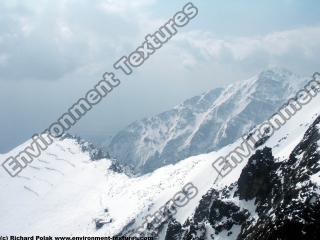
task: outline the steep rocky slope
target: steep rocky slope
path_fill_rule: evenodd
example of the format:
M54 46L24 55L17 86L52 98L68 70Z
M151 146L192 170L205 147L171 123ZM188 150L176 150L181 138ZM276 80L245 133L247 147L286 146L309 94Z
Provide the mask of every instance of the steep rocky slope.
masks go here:
M213 151L230 144L271 115L305 83L305 79L299 77L288 71L279 69L272 69L264 72L245 81L241 81L231 85L223 89L216 89L190 99L170 110L153 117L134 122L115 136L106 148L112 156L127 165L132 165L136 172L144 173L152 171L160 167L168 164L175 163L190 156Z
M169 201L188 183L192 183L197 189L197 193L186 205L176 208L176 213L172 214L169 221L153 218L158 224L157 228L146 229L145 234L154 236L159 239L255 239L286 239L291 233L303 239L313 239L310 233L318 233L319 210L319 107L320 97L317 96L271 136L256 145L256 149L226 176L222 178L212 166L213 162L221 156L225 156L232 150L243 143L242 137L220 149L209 153L193 156L173 164L169 164L150 173L138 177L126 175L118 161L110 160L102 151L83 141L71 138L57 139L46 151L15 178L10 177L1 167L0 172L0 190L3 194L0 207L0 235L97 236L129 235L134 232ZM0 157L3 162L9 155L15 155L28 144L31 140Z

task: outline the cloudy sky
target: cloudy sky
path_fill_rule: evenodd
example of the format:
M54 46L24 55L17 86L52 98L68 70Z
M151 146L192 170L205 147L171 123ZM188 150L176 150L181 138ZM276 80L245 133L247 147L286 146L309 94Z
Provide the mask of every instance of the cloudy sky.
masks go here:
M44 130L100 79L103 72L113 70L112 66L115 61L131 52L143 42L144 36L155 31L188 2L180 0L48 0L1 0L0 5L0 138L0 153L6 152L25 141L35 133ZM258 1L244 0L193 0L199 11L199 15L194 19L173 39L130 76L117 75L123 82L117 89L77 124L72 131L89 139L100 140L106 139L120 129L135 120L158 113L172 107L187 98L216 87L249 77L266 68L276 66L286 68L301 75L309 76L320 68L320 1L308 0L262 0Z

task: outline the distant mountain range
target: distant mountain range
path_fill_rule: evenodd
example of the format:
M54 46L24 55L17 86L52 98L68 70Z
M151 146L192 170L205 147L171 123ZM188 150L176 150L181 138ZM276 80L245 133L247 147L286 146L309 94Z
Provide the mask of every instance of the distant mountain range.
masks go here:
M286 70L274 68L263 72L249 79L232 84L223 89L223 88L214 89L199 96L196 96L185 101L172 109L155 116L137 121L131 124L113 137L109 145L105 147L112 157L118 159L121 163L132 166L136 173L145 173L150 172L162 166L175 163L190 156L217 150L233 142L255 126L263 121L270 116L306 82L306 79L298 76Z

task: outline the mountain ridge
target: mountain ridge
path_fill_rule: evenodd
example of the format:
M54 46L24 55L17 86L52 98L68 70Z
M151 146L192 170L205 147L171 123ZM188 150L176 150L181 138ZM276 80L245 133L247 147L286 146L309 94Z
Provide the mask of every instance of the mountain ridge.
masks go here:
M145 118L139 121L134 122L114 136L109 144L105 149L115 158L124 164L133 166L136 172L141 173L151 172L159 167L176 162L190 156L216 150L231 143L270 116L288 99L296 93L306 80L284 69L276 68L264 71L257 75L244 81L237 82L229 85L225 88L214 89L203 94L186 100L172 109L149 118Z

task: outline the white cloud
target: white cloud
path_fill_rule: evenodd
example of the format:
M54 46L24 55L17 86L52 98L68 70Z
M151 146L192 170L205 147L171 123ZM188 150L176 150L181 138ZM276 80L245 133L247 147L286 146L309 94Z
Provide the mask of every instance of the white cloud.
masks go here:
M0 58L0 80L24 80L28 79L39 80L57 80L68 74L91 65L112 65L116 58L125 53L124 49L133 50L136 41L147 24L146 12L144 8L155 2L154 0L139 0L135 1L123 0L116 1L94 0L92 1L30 1L26 2L22 1L4 1L0 3L0 56L5 56Z
M36 1L17 1L13 2L7 1L0 3L0 57L0 80L21 79L55 80L83 69L97 69L97 66L110 67L121 55L128 54L144 41L144 36L157 30L167 19L154 16L156 0L109 0L71 1L44 1L40 4ZM263 36L241 37L228 38L223 36L217 36L211 32L191 30L191 25L181 30L165 48L171 49L165 57L154 56L163 60L162 66L166 66L169 59L179 59L179 63L191 70L200 65L211 70L212 75L215 70L230 72L229 68L236 66L250 71L271 65L286 65L293 70L317 62L320 51L320 27L308 27L279 32L270 33Z
M238 37L230 39L224 38L217 38L212 33L195 31L181 34L177 37L177 41L185 41L193 48L197 49L202 55L208 59L219 61L227 56L228 57L235 61L243 61L256 56L258 54L270 58L282 57L294 53L300 53L295 57L300 58L310 58L317 57L320 50L320 27L311 27L299 28L291 30L271 33L264 36L250 37Z
M135 11L147 6L149 6L155 3L157 1L153 0L133 0L135 1L129 0L131 1L125 0L106 0L101 4L105 10L106 11L112 13L120 14L121 13L126 13L126 12L134 10Z

